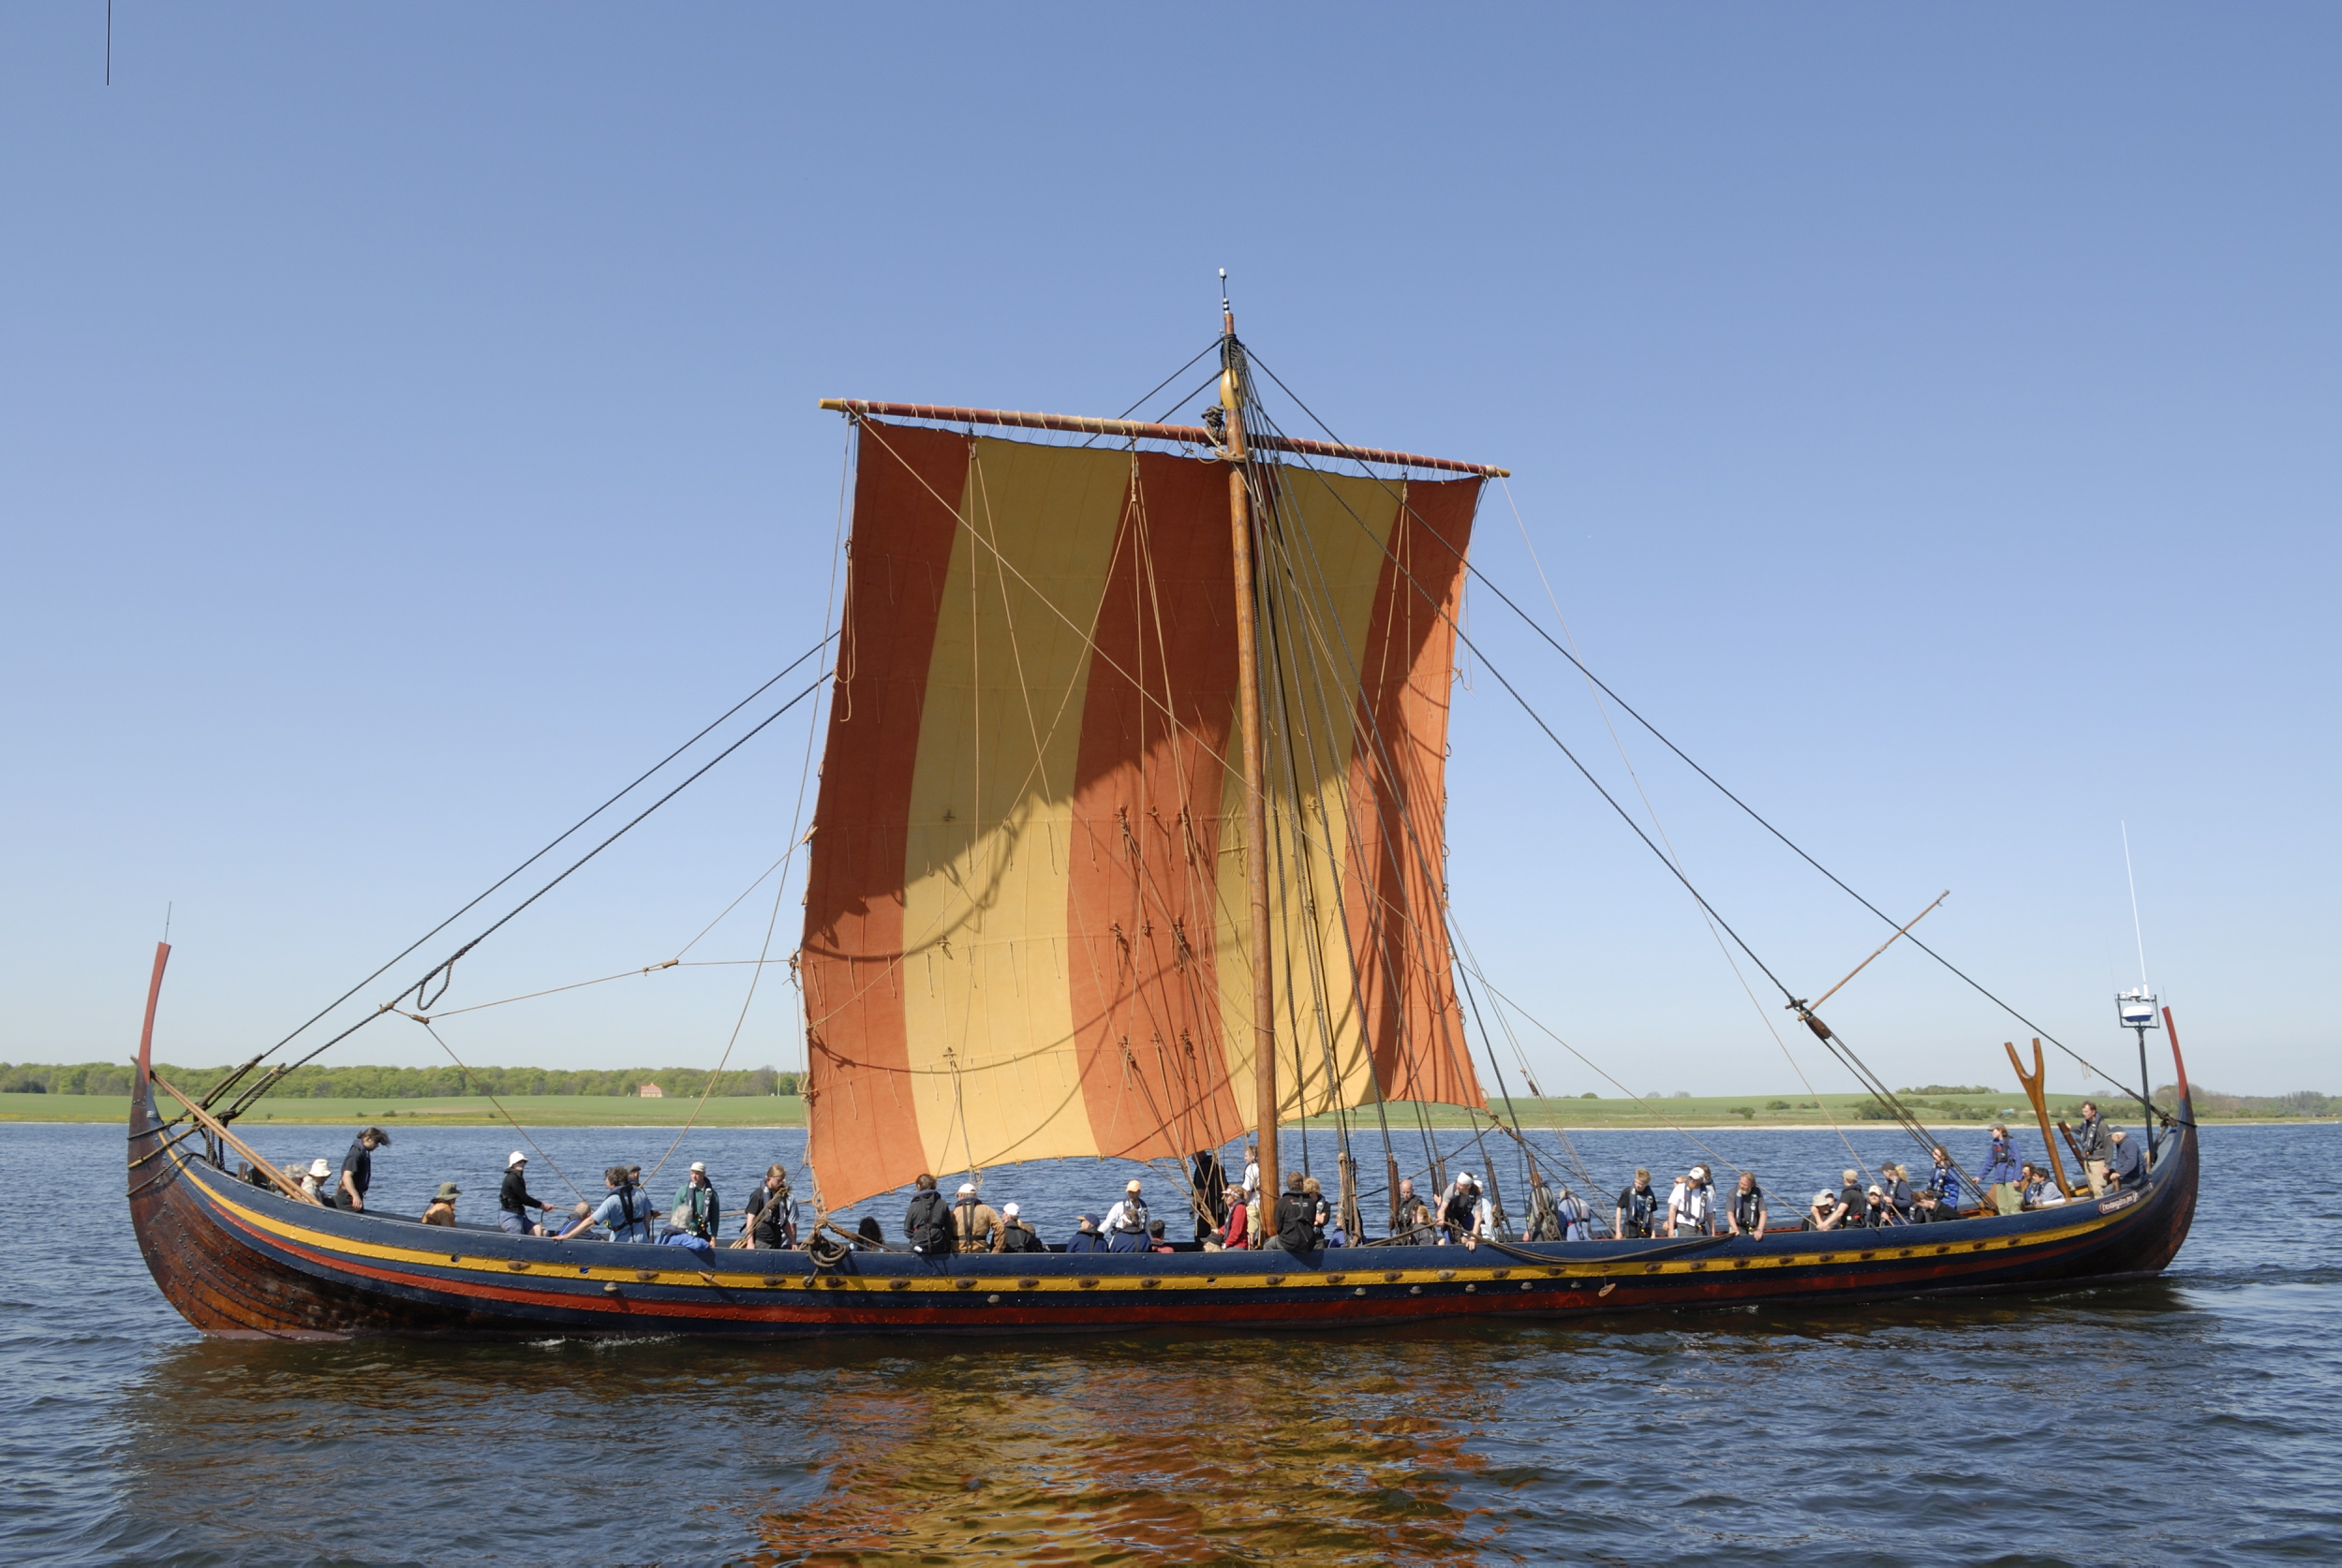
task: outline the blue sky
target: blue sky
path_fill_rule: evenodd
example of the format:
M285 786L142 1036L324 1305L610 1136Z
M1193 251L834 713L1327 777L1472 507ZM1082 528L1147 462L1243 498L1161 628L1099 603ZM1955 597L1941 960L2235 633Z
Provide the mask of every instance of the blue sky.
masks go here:
M106 88L100 3L0 10L0 1058L117 1058L132 1047L149 946L176 905L162 1050L177 1061L228 1060L278 1036L810 643L822 628L843 441L823 394L1115 412L1207 342L1226 265L1247 340L1348 437L1508 464L1521 517L1588 662L1676 740L1881 907L1906 915L1950 888L1923 935L2101 1065L2131 1060L2110 995L2138 978L2117 823L2129 822L2154 981L2179 1011L2197 1080L2249 1093L2342 1086L2335 1069L2337 386L2342 17L2318 7L1293 8L1254 14L772 7L159 6L122 0ZM1637 1089L1784 1090L1795 1078L1682 894L1477 666L1456 709L1452 880L1463 926L1496 982ZM787 840L806 737L786 719L475 956L450 1006L658 962L772 863ZM1784 979L1814 995L1868 953L1884 931L1627 728L1626 751L1693 878ZM744 969L685 969L462 1019L450 1043L482 1061L712 1063L741 1008ZM1894 1083L2011 1082L1998 1044L2023 1031L1912 952L1896 951L1832 1002L1831 1020ZM1592 767L1640 808L1586 687L1482 593L1471 629ZM1526 606L1545 602L1505 495L1489 496L1477 559ZM751 1010L735 1060L796 1061L782 986ZM753 956L770 897L748 900L694 955ZM348 1059L438 1060L420 1028L363 1034ZM1549 1090L1602 1087L1573 1057L1529 1040Z

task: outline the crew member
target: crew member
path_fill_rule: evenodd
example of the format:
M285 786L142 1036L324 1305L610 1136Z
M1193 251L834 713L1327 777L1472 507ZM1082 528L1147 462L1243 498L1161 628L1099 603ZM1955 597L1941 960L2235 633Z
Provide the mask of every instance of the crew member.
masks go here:
M2124 1128L2110 1128L2109 1185L2116 1189L2134 1189L2144 1185L2147 1174L2144 1161L2142 1140L2132 1137Z
M367 1128L359 1133L344 1157L335 1192L337 1206L351 1211L363 1211L371 1176L371 1155L374 1148L390 1146L390 1135L378 1126Z
M1134 1178L1127 1182L1123 1198L1110 1207L1101 1227L1106 1250L1117 1252L1136 1252L1144 1250L1149 1213L1143 1200L1141 1182Z
M1614 1232L1621 1239L1648 1239L1653 1237L1661 1217L1661 1200L1651 1184L1651 1172L1639 1167L1635 1173L1633 1185L1619 1194L1614 1210Z
M1031 1226L1023 1220L1019 1205L1012 1202L1002 1206L998 1236L992 1250L1001 1254L1046 1251L1046 1248Z
M973 1183L964 1183L957 1189L956 1201L951 1212L955 1250L960 1253L987 1253L997 1250L1001 1217L990 1206L983 1202Z
M514 1150L509 1156L499 1192L499 1225L510 1234L534 1235L542 1234L541 1217L551 1206L532 1196L526 1185L527 1159L522 1151ZM527 1211L533 1208L540 1211L540 1220L531 1220Z
M687 1180L677 1192L672 1218L677 1227L699 1238L712 1243L719 1222L721 1212L719 1197L708 1176L704 1161L695 1161L690 1164Z
M1990 1130L1991 1135L1986 1161L1979 1178L1986 1187L1986 1200L1999 1215L2019 1213L2023 1202L2012 1141L2005 1125L1995 1123Z
M2112 1146L2108 1131L2095 1102L2085 1100L2082 1106L2083 1118L2080 1127L2074 1130L2076 1142L2093 1196L2101 1195L2106 1190Z
M630 1180L629 1167L613 1166L604 1171L608 1194L600 1206L581 1217L556 1239L571 1240L598 1223L609 1230L611 1241L624 1243L645 1243L650 1240L648 1216L639 1200L639 1194Z
M440 1185L436 1195L421 1216L421 1221L426 1224L452 1227L457 1223L454 1213L454 1202L461 1192L460 1188L452 1181Z
M749 1197L743 1221L749 1246L760 1250L785 1250L795 1246L797 1235L793 1207L784 1166L777 1163L769 1166L764 1177ZM878 1223L874 1218L865 1217L864 1225L875 1229ZM882 1233L871 1238L882 1241Z
M1730 1235L1741 1236L1761 1237L1766 1228L1767 1217L1765 1196L1753 1173L1744 1171L1740 1175L1728 1212Z

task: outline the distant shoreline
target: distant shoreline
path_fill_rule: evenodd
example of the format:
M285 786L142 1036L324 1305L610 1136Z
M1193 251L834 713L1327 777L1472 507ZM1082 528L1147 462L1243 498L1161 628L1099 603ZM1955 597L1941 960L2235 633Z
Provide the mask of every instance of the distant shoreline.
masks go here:
M1820 1132L1842 1131L1895 1130L1895 1122L1862 1118L1855 1111L1868 1097L1826 1095L1798 1105L1803 1116L1784 1119L1771 1107L1747 1120L1732 1116L1739 1104L1760 1097L1698 1097L1677 1101L1517 1099L1513 1103L1522 1129L1543 1132L1682 1131L1710 1136L1743 1132ZM701 1103L692 1098L642 1099L635 1097L551 1095L500 1097L522 1126L545 1129L677 1130L688 1124L710 1130L799 1131L806 1127L805 1102L795 1096L715 1096ZM419 1128L510 1126L482 1098L467 1096L418 1101L291 1099L261 1102L238 1120L247 1134L275 1127L349 1126L378 1122L394 1131ZM127 1096L0 1094L0 1126L121 1124L129 1115ZM1961 1097L1957 1114L1939 1119L1941 1103L1913 1107L1931 1132L1949 1140L1982 1134L1996 1120L2022 1135L2038 1133L2029 1105L2007 1106L2008 1096ZM1385 1106L1395 1133L1423 1125L1442 1132L1490 1128L1455 1106L1390 1102ZM2199 1117L2202 1126L2335 1126L2335 1117ZM2136 1102L2126 1107L2104 1092L2113 1122L2137 1121ZM2060 1116L2078 1096L2055 1095L2051 1114ZM1330 1129L1335 1118L1321 1115L1297 1125ZM1363 1108L1349 1117L1354 1136L1359 1132Z

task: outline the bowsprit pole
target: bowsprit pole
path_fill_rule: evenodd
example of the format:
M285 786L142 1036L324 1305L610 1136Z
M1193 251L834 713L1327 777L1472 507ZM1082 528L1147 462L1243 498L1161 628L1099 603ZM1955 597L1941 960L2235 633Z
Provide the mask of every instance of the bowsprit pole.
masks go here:
M1263 1195L1282 1193L1283 1180L1277 1145L1279 1106L1274 1029L1274 996L1268 904L1267 833L1254 579L1255 552L1248 493L1248 460L1243 423L1241 353L1225 291L1225 270L1222 268L1223 329L1220 406L1223 409L1231 526L1246 824L1245 864L1251 930L1250 953L1253 982L1253 1057L1256 1088L1255 1115Z

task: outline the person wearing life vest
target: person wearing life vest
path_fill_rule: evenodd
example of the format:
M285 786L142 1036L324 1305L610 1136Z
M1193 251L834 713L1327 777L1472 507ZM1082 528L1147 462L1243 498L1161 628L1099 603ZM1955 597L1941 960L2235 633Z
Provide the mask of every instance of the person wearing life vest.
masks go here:
M1107 1250L1115 1252L1134 1252L1145 1250L1149 1212L1142 1196L1142 1184L1134 1178L1127 1182L1122 1199L1109 1208L1101 1228Z
M1306 1192L1302 1172L1287 1173L1285 1190L1277 1200L1273 1215L1273 1232L1264 1243L1265 1249L1304 1253L1314 1250L1316 1244L1315 1220L1318 1204Z
M1407 1245L1429 1245L1435 1239L1434 1218L1428 1204L1415 1191L1411 1178L1401 1178L1394 1209L1391 1240Z
M1766 1227L1767 1216L1765 1196L1753 1173L1744 1171L1740 1176L1728 1209L1729 1234L1738 1236L1762 1237Z
M527 1189L526 1180L527 1158L521 1150L513 1150L509 1157L499 1191L499 1225L506 1233L527 1235L542 1235L541 1221L551 1206L534 1198ZM539 1219L532 1220L528 1214L531 1209L538 1210Z
M953 1250L954 1234L949 1207L937 1189L936 1178L930 1174L923 1173L915 1179L916 1191L907 1206L904 1226L905 1236L921 1256L934 1257L948 1254Z
M1451 1238L1460 1241L1469 1250L1475 1250L1488 1220L1489 1208L1476 1179L1471 1172L1460 1173L1443 1206L1441 1219L1443 1241Z
M1836 1228L1855 1227L1860 1225L1866 1204L1865 1190L1858 1170L1846 1169L1842 1172L1842 1185L1837 1196L1839 1210Z
M1662 1201L1651 1184L1651 1174L1648 1169L1638 1168L1633 1185L1619 1194L1614 1210L1614 1232L1620 1239L1651 1239L1654 1235L1663 1218Z
M733 1245L759 1250L786 1250L793 1248L797 1239L794 1208L784 1167L778 1163L769 1166L764 1178L748 1196L743 1220L743 1236ZM878 1223L874 1218L866 1217L864 1223L874 1228ZM882 1243L882 1231L877 1238Z
M1889 1228L1905 1223L1903 1216L1897 1212L1883 1186L1874 1185L1868 1189L1865 1207L1860 1223L1868 1228Z
M1962 1183L1960 1175L1951 1162L1948 1150L1940 1145L1932 1149L1933 1164L1924 1191L1935 1199L1936 1212L1934 1218L1945 1220L1957 1218L1962 1200Z
M713 1241L721 1215L720 1200L702 1161L690 1163L686 1182L678 1191L673 1208L672 1222L678 1228L703 1240Z
M1676 1183L1668 1198L1666 1234L1670 1237L1709 1235L1712 1214L1712 1188L1708 1168L1702 1164L1693 1166L1687 1175Z
M1881 1185L1890 1205L1895 1211L1897 1222L1907 1223L1915 1204L1913 1190L1909 1184L1905 1167L1898 1162L1887 1162L1880 1167Z
M1105 1251L1104 1238L1099 1234L1097 1216L1083 1214L1076 1217L1076 1232L1070 1237L1065 1250L1068 1254Z
M1593 1239L1592 1228L1593 1212L1590 1206L1565 1184L1562 1183L1557 1193L1544 1190L1551 1210L1549 1227L1554 1233L1552 1239L1569 1242L1579 1242ZM1530 1228L1536 1228L1534 1210Z
M1979 1178L1985 1188L1985 1199L2000 1216L2013 1214L2022 1210L2023 1199L2019 1165L2014 1154L2014 1146L2005 1125L1994 1124L1991 1129L1987 1158Z
M2085 1100L2082 1106L2083 1118L2080 1126L2074 1130L2075 1139L2093 1196L2102 1195L2107 1189L2112 1145L2107 1127L2095 1102Z
M951 1213L955 1250L960 1253L989 1253L997 1250L1001 1223L1001 1216L982 1200L973 1183L963 1183L959 1188Z
M628 1167L611 1167L604 1172L608 1194L600 1205L581 1217L556 1239L571 1240L597 1224L606 1227L614 1242L637 1243L649 1241L649 1216L639 1201L639 1194L630 1181Z
M1562 1239L1563 1226L1558 1202L1545 1181L1541 1171L1534 1171L1532 1176L1529 1216L1523 1231L1523 1240L1531 1242L1557 1242Z
M992 1250L997 1253L1006 1254L1046 1251L1046 1248L1031 1226L1020 1218L1020 1205L1012 1202L1002 1206L998 1235Z

